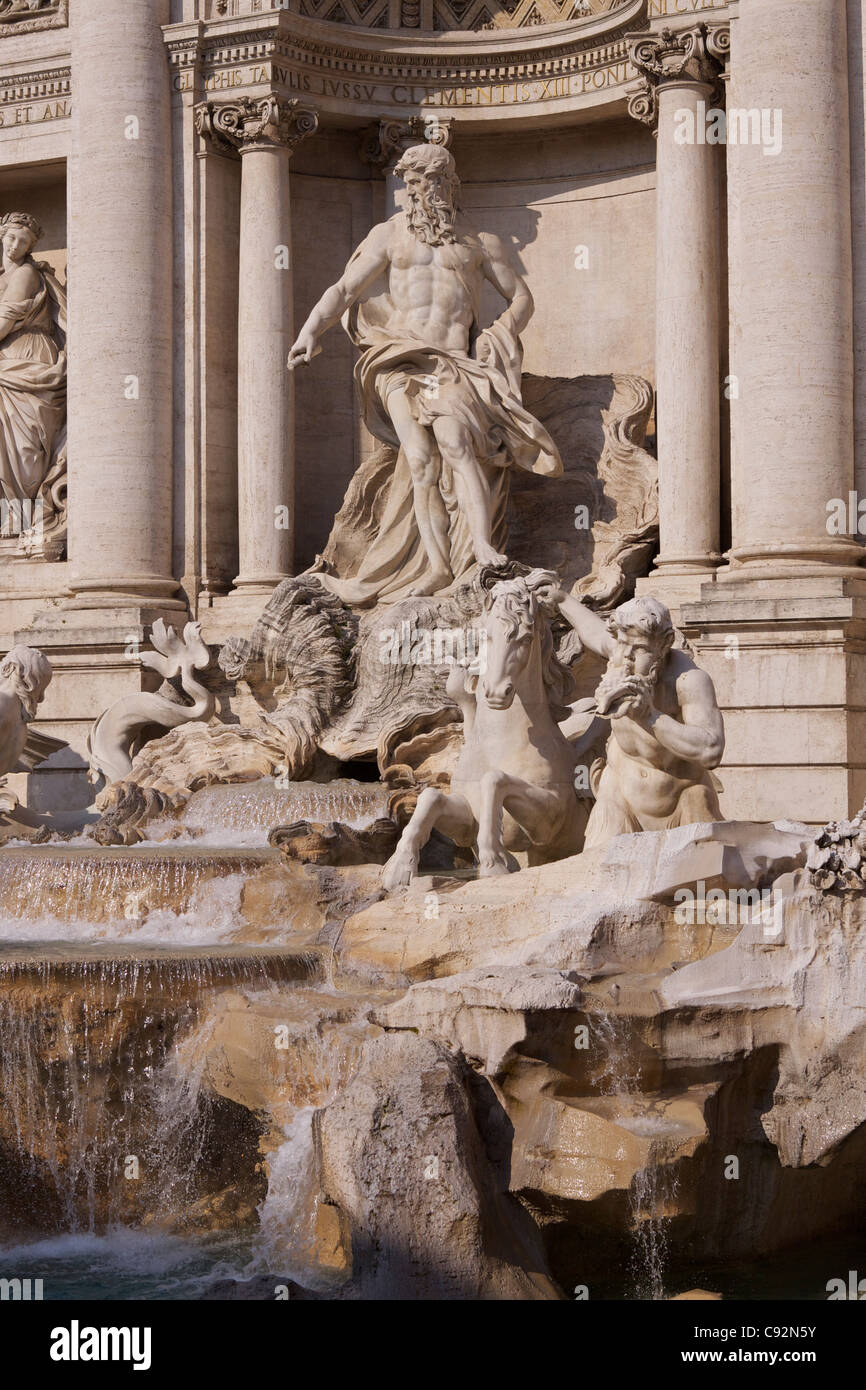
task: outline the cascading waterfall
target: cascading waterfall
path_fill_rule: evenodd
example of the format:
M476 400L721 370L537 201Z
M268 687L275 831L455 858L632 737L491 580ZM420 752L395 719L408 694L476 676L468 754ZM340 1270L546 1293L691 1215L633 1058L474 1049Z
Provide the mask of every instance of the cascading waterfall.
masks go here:
M637 1136L649 1140L645 1163L635 1174L628 1194L630 1225L633 1235L633 1247L629 1265L634 1298L660 1300L666 1297L665 1282L670 1214L675 1211L679 1177L675 1161L682 1135L666 1116L658 1111L658 1102L644 1089L640 1059L636 1053L633 1021L610 1013L593 1014L592 1026L603 1054L603 1065L597 1077L598 1093L612 1099L616 1106L615 1122Z
M6 1189L2 1207L14 1220L22 1190L30 1196L25 1206L51 1226L92 1232L122 1221L182 1215L196 1191L206 1188L210 1122L217 1102L202 1089L200 1076L176 1067L178 1047L219 992L226 989L282 991L287 985L316 978L321 962L313 955L254 951L228 956L215 952L166 953L154 956L92 954L92 959L70 950L69 957L0 956L0 1189ZM258 1137L251 1126L247 1138L253 1154Z
M668 1261L670 1214L675 1211L679 1185L679 1176L675 1163L677 1144L666 1135L652 1138L645 1166L634 1176L629 1195L630 1223L635 1236L631 1264L631 1274L636 1298L658 1300L666 1299L665 1279Z

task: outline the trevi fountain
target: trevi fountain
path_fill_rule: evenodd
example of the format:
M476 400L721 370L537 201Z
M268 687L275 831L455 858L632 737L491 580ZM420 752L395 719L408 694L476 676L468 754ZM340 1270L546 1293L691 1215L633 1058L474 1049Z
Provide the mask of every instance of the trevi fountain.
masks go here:
M0 1278L5 1295L30 1279L45 1300L828 1300L866 1260L866 474L866 4L846 0L0 0Z

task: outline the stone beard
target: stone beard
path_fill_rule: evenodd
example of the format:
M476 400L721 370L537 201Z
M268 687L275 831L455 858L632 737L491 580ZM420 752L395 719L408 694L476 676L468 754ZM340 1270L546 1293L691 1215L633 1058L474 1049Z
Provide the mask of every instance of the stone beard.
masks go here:
M456 183L446 192L427 179L417 189L407 190L406 206L405 210L409 230L424 244L436 246L454 242L456 238L454 228L456 217L455 193Z

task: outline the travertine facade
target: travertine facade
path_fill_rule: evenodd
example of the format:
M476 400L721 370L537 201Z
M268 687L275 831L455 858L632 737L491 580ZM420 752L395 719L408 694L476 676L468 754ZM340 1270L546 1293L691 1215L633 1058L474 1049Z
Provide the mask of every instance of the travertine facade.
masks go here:
M56 494L69 541L23 543L13 506L0 536L0 652L22 644L43 650L55 670L37 724L69 745L14 790L35 809L84 807L88 801L86 732L114 701L149 688L139 657L154 622L199 622L208 644L252 629L278 582L308 568L323 550L351 479L375 449L352 394L353 344L337 332L303 372L286 373L286 356L299 328L370 230L399 207L398 161L411 143L445 144L456 159L467 218L510 248L536 306L522 336L524 377L563 391L575 378L642 378L655 386L660 534L658 560L637 586L667 603L715 684L727 731L720 804L726 817L826 821L866 800L863 545L857 530L858 488L866 497L866 139L863 126L866 7L861 0L483 0L297 0L0 1L0 216L23 215L41 230L30 297L52 282L68 294L68 380L68 488ZM0 463L4 500L15 502L18 471ZM0 432L6 436L3 340L0 348ZM847 518L841 533L828 514L837 499ZM489 323L498 311L492 289L480 306Z

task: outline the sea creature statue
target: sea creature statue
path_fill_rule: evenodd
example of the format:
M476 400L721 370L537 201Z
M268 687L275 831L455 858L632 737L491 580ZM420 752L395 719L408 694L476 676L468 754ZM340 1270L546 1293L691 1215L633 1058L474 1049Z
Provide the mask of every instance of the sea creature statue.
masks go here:
M195 679L193 672L208 667L211 654L201 637L201 623L191 622L185 626L182 636L159 619L152 625L151 640L154 651L140 653L140 662L163 676L164 682L157 693L141 692L122 697L101 714L92 727L87 740L91 782L96 783L101 775L107 785L117 782L131 770L136 745L142 743L142 733L149 725L168 730L196 721L208 721L216 708L216 695ZM171 678L179 676L183 691L194 701L192 705L185 704L170 682Z
M476 669L454 665L448 680L448 693L463 710L464 742L448 793L429 787L421 792L415 810L383 872L383 884L390 892L408 884L418 867L420 853L434 826L460 846L477 846L480 877L503 875L520 867L511 851L528 851L530 863L549 862L581 851L588 807L575 793L575 767L581 752L581 740L571 743L559 726L570 714L568 701L574 690L571 672L556 656L550 623L542 607L541 595L556 577L536 569L525 576L494 583L489 592L483 617L485 638L477 647L485 656ZM584 728L593 721L592 711L581 715Z

